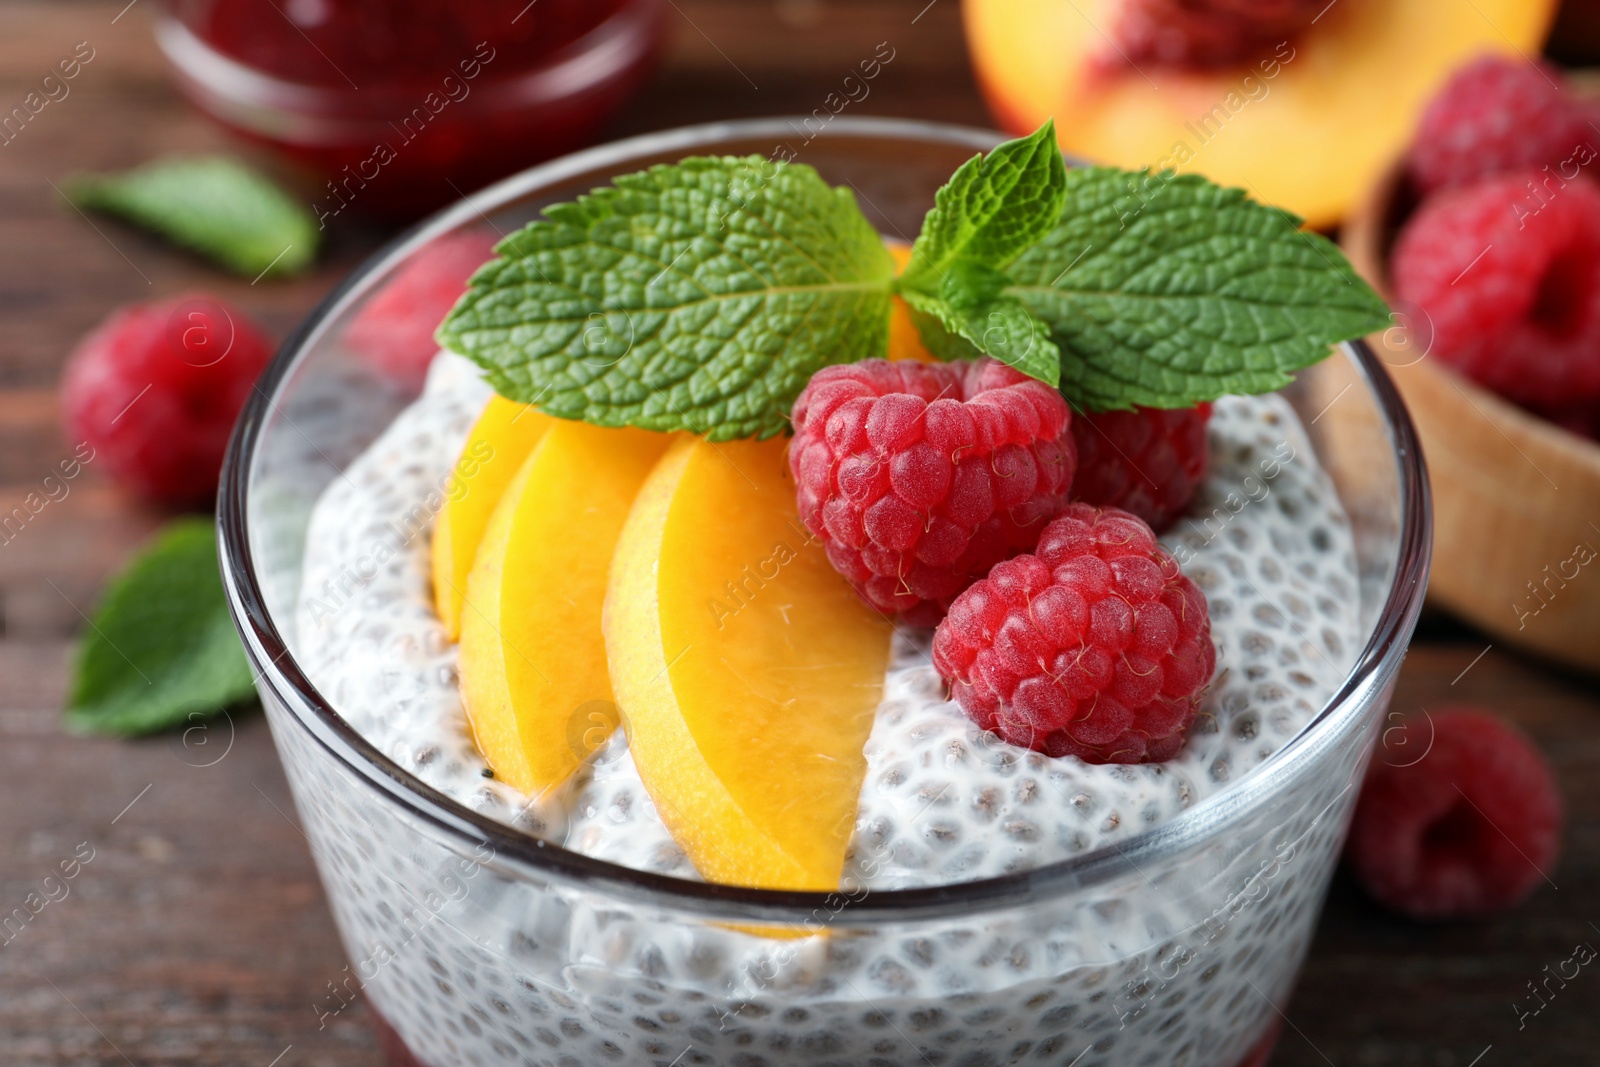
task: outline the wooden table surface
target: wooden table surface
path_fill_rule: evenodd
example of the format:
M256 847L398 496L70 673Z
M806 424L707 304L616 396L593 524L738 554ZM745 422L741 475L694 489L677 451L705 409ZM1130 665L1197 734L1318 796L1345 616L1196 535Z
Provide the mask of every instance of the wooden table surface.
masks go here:
M260 713L237 715L203 732L129 742L66 737L58 717L72 644L104 581L163 518L110 486L93 467L0 550L0 915L20 905L64 859L92 854L68 889L0 947L0 1065L244 1065L248 1067L374 1067L380 1060L358 1007L319 1030L316 1008L345 963ZM1527 986L1585 942L1600 945L1600 708L1593 683L1508 654L1445 620L1429 619L1405 666L1395 706L1407 709L1464 701L1488 704L1528 729L1554 763L1570 809L1562 864L1525 907L1491 922L1423 927L1379 912L1340 874L1273 1062L1281 1067L1472 1067L1590 1065L1600 1059L1600 974L1583 971L1519 1030L1513 1004L1527 1003ZM58 425L55 382L70 345L116 304L202 287L235 301L280 336L385 234L353 224L336 230L320 269L304 280L254 285L228 279L140 234L101 219L92 224L56 204L50 183L78 168L116 168L169 151L222 147L224 136L185 107L169 86L149 33L149 1L9 0L0 3L0 110L8 110L82 40L95 51L67 98L50 104L0 156L0 514L18 504L70 450ZM897 53L856 111L988 125L961 43L957 0L673 0L670 44L660 75L614 131L623 134L723 117L811 112L860 58L887 40Z

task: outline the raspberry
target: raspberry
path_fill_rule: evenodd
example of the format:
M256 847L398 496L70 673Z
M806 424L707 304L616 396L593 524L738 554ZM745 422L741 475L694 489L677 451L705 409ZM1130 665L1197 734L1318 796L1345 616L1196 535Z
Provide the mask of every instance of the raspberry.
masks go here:
M1124 0L1113 30L1117 50L1107 60L1127 64L1159 63L1201 68L1231 65L1272 54L1273 48L1311 23L1326 6L1326 0Z
M1593 134L1580 104L1563 89L1560 73L1546 65L1496 56L1484 56L1459 69L1425 109L1407 159L1414 184L1423 193L1468 184L1484 177L1522 168L1575 166L1593 155Z
M1432 330L1431 352L1501 395L1535 409L1567 408L1600 399L1600 189L1586 179L1570 182L1541 203L1526 190L1540 172L1517 171L1431 196L1403 228L1395 247L1391 268L1397 297L1418 306Z
M206 505L215 495L222 460L234 422L271 355L271 342L241 313L210 297L190 296L120 309L82 340L68 361L60 386L65 423L75 437L89 443L113 475L132 488L164 503L180 506Z
M823 541L831 562L869 604L915 625L934 626L953 598L1002 559L1033 548L1046 522L1064 506L1076 464L1068 406L1056 390L991 359L930 364L876 360L825 368L815 374L794 405L790 463L798 488L799 513L809 529Z
M1459 706L1435 712L1423 720L1413 718L1385 733L1385 745L1369 770L1353 822L1347 852L1357 876L1374 898L1394 909L1417 918L1444 918L1483 915L1518 903L1543 881L1557 854L1562 806L1552 773L1538 750L1524 735L1486 711Z
M496 235L480 232L464 232L442 236L417 253L360 311L346 330L345 343L376 369L413 391L420 390L430 362L439 349L433 333L463 293L472 274L492 256Z
M1553 422L1571 433L1594 440L1600 441L1600 410L1593 405L1585 405L1576 407L1556 409L1543 413Z
M1072 429L1079 456L1079 470L1072 489L1073 498L1098 506L1115 507L1133 513L1160 532L1185 511L1208 464L1207 426L1213 406L1207 402L1194 408L1172 410L1137 408L1131 411L1083 412L1074 417Z
M1054 756L1074 755L1090 763L1160 762L1176 756L1196 715L1199 697L1216 667L1205 598L1141 519L1124 511L1075 502L1045 528L1036 553L1004 561L955 600L935 634L932 659L957 700L977 724L1011 742Z

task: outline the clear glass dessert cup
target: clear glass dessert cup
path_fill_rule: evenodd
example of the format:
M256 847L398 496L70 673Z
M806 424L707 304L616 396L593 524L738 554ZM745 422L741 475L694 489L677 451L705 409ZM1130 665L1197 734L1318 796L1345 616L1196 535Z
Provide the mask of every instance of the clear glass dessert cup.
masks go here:
M650 135L574 154L514 176L436 215L359 268L288 340L241 420L224 473L220 510L223 570L232 608L257 672L263 703L351 963L316 1009L331 1016L364 993L394 1063L445 1067L518 1064L935 1065L1061 1064L1232 1067L1259 1062L1272 1043L1310 937L1425 589L1430 539L1428 489L1412 425L1384 371L1363 343L1346 344L1287 391L1348 511L1355 539L1366 644L1340 687L1294 740L1249 774L1162 824L1070 860L986 880L904 891L779 892L696 883L616 866L525 835L421 784L352 730L299 667L294 617L308 517L317 496L411 399L378 379L340 338L372 293L432 239L485 224L506 231L616 175L693 154L755 153L813 164L830 183L853 185L863 209L887 237L914 235L938 185L997 134L934 124L840 117L815 134L798 121L768 120L711 125Z

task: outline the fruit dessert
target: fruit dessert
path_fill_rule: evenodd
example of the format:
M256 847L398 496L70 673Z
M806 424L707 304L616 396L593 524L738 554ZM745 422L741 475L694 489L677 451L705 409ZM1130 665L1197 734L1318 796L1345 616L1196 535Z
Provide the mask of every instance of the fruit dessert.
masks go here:
M423 394L323 492L307 532L296 656L332 705L401 769L465 805L553 844L641 871L735 885L849 894L960 883L1038 868L1138 834L1223 791L1286 745L1337 691L1365 640L1349 521L1281 387L1331 345L1387 322L1386 310L1323 239L1298 232L1295 218L1194 178L1064 166L1048 126L965 164L940 192L912 249L889 252L853 202L804 165L703 157L622 177L503 240L444 324ZM1246 999L1253 966L1174 968L1161 997L1194 1009L1158 1013L1096 993L1114 960L1120 986L1179 950L1182 904L1158 890L1048 935L1005 951L959 927L889 958L823 931L716 926L672 934L638 914L566 913L556 899L505 918L542 982L500 987L503 960L472 971L521 1033L552 1009L569 1015L544 1050L499 1049L493 1032L412 1033L394 1013L445 1010L429 988L395 986L386 1011L423 1062L560 1062L626 1055L664 1063L690 1045L704 1063L921 1063L919 1046L884 1038L882 1019L939 1018L959 1001L968 1020L937 1038L951 1062L1069 1061L1088 1043L1130 1063L1185 1047L1196 1063L1240 1064L1266 1029L1268 1005ZM1319 859L1240 923L1220 923L1206 950L1297 960L1327 871ZM1330 854L1337 824L1312 817L1298 845ZM635 1006L700 999L694 1012ZM741 975L782 973L752 990Z

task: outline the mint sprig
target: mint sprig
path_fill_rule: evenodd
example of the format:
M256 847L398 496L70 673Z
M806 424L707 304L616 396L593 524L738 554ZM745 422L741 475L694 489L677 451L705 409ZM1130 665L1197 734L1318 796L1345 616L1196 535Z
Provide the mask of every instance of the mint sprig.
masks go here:
M1074 403L1092 410L1132 407L1186 407L1230 393L1264 393L1284 387L1295 372L1325 358L1331 344L1382 329L1389 325L1389 309L1329 240L1299 229L1299 218L1192 175L1087 167L1070 170L1066 182L1066 207L1056 225L1009 266L1010 283L1005 290L1048 327L1061 352L1061 391Z
M751 157L692 158L622 177L573 203L561 204L501 243L437 333L441 344L478 362L498 392L552 414L602 425L697 431L715 440L771 436L787 429L787 409L814 372L826 364L881 356L886 348L892 260L848 190L830 188L811 167Z
M823 366L885 355L890 294L901 294L927 347L942 360L990 355L1055 386L1079 408L1185 407L1226 394L1271 391L1328 354L1329 345L1386 327L1389 311L1329 241L1300 230L1298 218L1196 177L1098 167L1066 169L1049 122L1033 134L969 159L938 192L901 278L849 191L829 188L812 168L749 157L694 158L621 177L573 203L558 205L501 243L437 333L441 344L476 361L499 392L555 415L603 425L698 431L714 440L770 436L786 429L789 408L812 374Z
M228 269L248 277L295 274L309 267L316 255L319 233L314 219L305 206L290 198L264 175L229 157L173 157L157 160L119 175L75 175L64 182L64 195L79 208L116 214L212 259Z
M1060 367L1060 353L1045 324L1034 316L1014 297L1003 292L1010 280L996 269L967 259L952 261L936 291L926 292L913 288L902 288L901 294L911 308L925 345L943 359L966 358L985 353L1049 384L1057 385Z
M1060 217L1065 195L1065 164L1056 144L1053 122L1048 122L1029 136L1001 144L987 154L970 158L936 194L934 208L928 212L897 290L923 322L936 321L940 329L929 339L944 358L988 354L1054 386L1059 375L1059 353L1047 330L1013 297L1003 292L1009 280L1003 270Z
M170 524L109 587L80 644L66 714L67 725L76 732L127 735L143 734L188 724L250 698L254 692L249 665L228 613L219 570L214 523L208 519L183 519Z
M1031 135L1001 144L988 153L970 158L935 195L935 206L927 214L901 281L901 289L935 293L959 263L965 262L1003 269L1059 220L1065 199L1066 169L1055 139L1053 121L1048 121Z

